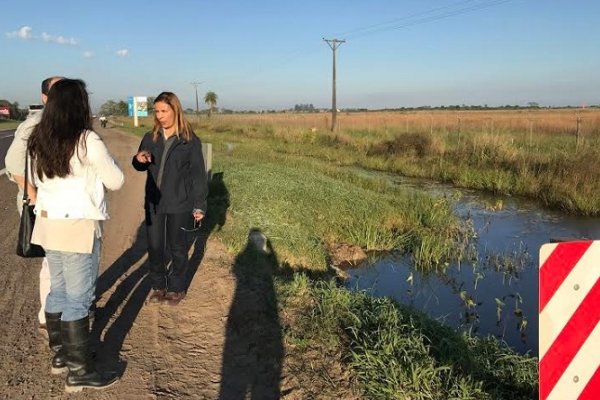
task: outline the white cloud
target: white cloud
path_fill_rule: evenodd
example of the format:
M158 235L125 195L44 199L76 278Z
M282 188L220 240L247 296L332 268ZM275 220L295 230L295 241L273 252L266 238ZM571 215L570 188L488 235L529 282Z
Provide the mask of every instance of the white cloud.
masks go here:
M6 33L6 36L10 38L17 38L25 40L34 38L33 37L32 32L32 28L28 26L22 26L16 31Z
M94 52L87 50L89 51L84 51L83 53L83 57L86 58L93 58L94 56Z
M115 54L120 57L127 57L129 53L129 50L127 49L119 49L121 50L117 50Z
M6 33L7 38L16 38L24 40L35 39L40 39L46 42L54 43L63 45L78 46L78 40L72 37L67 37L60 35L56 36L43 32L40 36L34 35L33 30L30 26L21 26L18 30Z
M67 38L63 36L59 35L60 36L54 36L49 34L45 32L43 32L41 36L42 40L47 41L45 42L50 42L63 45L71 45L75 46L79 43L78 42L74 37Z

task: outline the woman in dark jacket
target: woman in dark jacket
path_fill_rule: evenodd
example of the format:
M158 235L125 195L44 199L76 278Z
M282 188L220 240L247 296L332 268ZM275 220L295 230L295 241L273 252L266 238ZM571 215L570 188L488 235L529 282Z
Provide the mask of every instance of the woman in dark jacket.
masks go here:
M207 193L207 178L200 139L193 132L183 113L181 103L175 94L170 92L161 92L154 101L155 121L153 131L146 133L132 162L135 169L139 171L147 171L145 194L146 225L148 236L148 249L152 290L148 298L148 302L165 302L171 305L176 305L185 297L185 275L188 261L186 231L195 226L199 225L205 214ZM171 257L171 267L167 275L165 250L168 244Z

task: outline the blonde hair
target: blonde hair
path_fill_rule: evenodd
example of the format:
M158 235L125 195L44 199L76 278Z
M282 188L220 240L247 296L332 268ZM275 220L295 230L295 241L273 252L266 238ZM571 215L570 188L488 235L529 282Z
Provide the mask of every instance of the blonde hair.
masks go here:
M180 102L177 96L171 92L161 92L155 99L153 104L160 102L165 103L171 107L174 112L174 124L177 128L177 134L187 142L191 140L191 136L193 133L191 126L186 119ZM153 141L156 142L161 126L155 114L154 121L154 126L152 131L153 135Z

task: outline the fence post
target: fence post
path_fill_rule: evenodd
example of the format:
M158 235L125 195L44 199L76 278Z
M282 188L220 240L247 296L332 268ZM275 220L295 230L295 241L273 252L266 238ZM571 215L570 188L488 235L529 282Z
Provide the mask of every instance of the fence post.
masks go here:
M576 149L578 149L580 144L580 131L581 117L579 116L577 116L576 123Z
M213 157L212 148L212 143L203 143L202 146L202 150L204 162L208 180L210 181L212 177L212 161Z

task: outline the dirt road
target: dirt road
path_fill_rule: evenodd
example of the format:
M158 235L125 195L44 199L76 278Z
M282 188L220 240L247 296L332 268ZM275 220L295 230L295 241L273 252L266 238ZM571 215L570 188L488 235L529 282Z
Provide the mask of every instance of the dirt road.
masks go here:
M210 226L196 238L196 243L191 252L188 295L178 306L143 304L149 290L143 223L143 188L145 176L131 168L130 161L138 145L138 139L120 133L113 129L98 129L110 150L125 172L126 183L120 191L108 194L110 219L105 226L98 291L99 297L93 329L98 359L103 368L117 370L122 376L120 382L107 390L99 391L88 390L71 396L64 395L64 376L50 375L51 354L37 329L39 259L21 259L14 254L18 225L18 215L15 209L16 186L4 176L0 176L0 272L0 316L0 399L48 399L61 398L84 399L244 399L300 398L304 397L283 378L283 346L272 283L264 279L259 282L239 276L241 254L236 258L229 254L220 242L209 237Z

